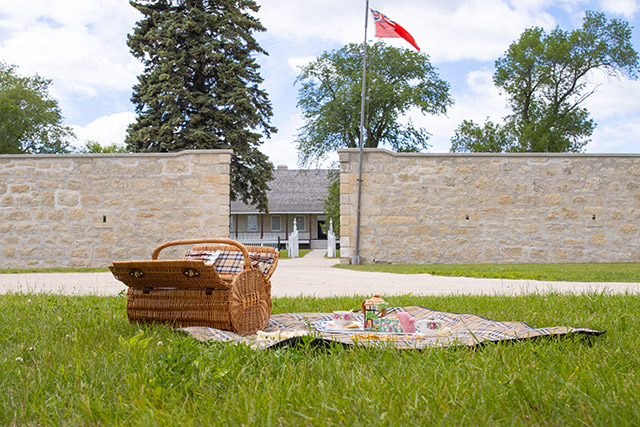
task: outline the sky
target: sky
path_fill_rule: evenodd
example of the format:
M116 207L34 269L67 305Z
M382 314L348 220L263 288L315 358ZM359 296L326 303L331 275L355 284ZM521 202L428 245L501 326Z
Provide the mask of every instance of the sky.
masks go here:
M20 75L39 75L51 80L50 93L59 103L66 124L73 128L77 137L73 145L81 147L90 139L104 144L123 144L127 125L135 120L135 110L130 100L133 86L144 67L129 52L125 41L141 16L126 0L1 0L0 5L0 61L16 65ZM634 28L632 41L636 51L640 51L640 0L370 0L370 7L381 11L409 31L437 70L440 78L450 82L450 93L455 103L444 116L424 115L411 111L410 117L416 125L426 128L432 135L427 152L441 153L449 151L454 131L465 118L481 123L488 117L497 122L507 114L506 101L492 83L495 62L521 34L525 29L537 26L549 31L558 26L566 31L580 27L586 10L605 12L606 17L627 20ZM257 15L267 30L254 35L269 56L258 56L264 88L269 95L273 108L272 124L280 130L260 147L275 165L297 166L296 134L304 122L296 106L299 86L294 85L299 68L326 51L336 50L351 42L361 43L364 38L365 0L256 0L261 7ZM598 91L585 104L598 126L586 148L587 153L639 153L640 144L640 81L608 78L597 72L591 78ZM383 39L392 46L413 48L402 39ZM370 16L367 41L376 41ZM338 156L332 153L322 165L336 160Z

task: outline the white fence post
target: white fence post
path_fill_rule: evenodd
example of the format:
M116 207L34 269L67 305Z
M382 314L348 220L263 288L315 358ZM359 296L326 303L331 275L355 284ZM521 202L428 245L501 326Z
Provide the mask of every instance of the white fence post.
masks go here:
M299 242L297 226L295 219L294 218L293 228L293 232L289 235L288 254L289 258L295 258L299 257Z
M331 258L335 258L336 256L336 238L333 229L333 222L331 218L328 232L327 245L327 257Z

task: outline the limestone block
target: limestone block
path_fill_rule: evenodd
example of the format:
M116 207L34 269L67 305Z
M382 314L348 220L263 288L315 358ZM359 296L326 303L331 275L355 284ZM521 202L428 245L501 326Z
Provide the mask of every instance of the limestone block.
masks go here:
M603 211L603 207L593 206L585 206L583 210L584 214L588 216L597 215L602 215Z
M71 267L88 267L90 262L91 261L87 258L71 258L69 261L68 265Z
M416 248L411 251L412 258L414 261L426 259L427 255L425 249L421 248Z
M520 247L505 247L503 250L503 254L505 258L514 259L518 259L522 257L522 248Z
M85 189L87 183L83 181L78 179L69 179L67 185L68 190L79 191Z
M488 194L484 193L475 193L477 194L472 194L468 196L468 204L471 206L482 206L487 204L489 198Z
M185 221L184 226L184 227L186 230L193 229L199 229L201 228L201 224L200 221L190 220L192 221Z
M524 233L529 234L533 234L538 232L539 230L539 224L535 223L530 223L532 224L525 224L523 228L524 229Z
M439 224L437 227L437 233L440 235L447 235L451 234L451 228L446 224Z
M458 165L456 168L456 174L472 173L476 173L479 166L471 164L467 164L465 165Z
M106 246L98 246L94 248L94 256L99 259L104 259L108 258L108 249L110 249ZM140 258L138 259L142 259L144 258Z
M546 259L547 257L548 251L544 249L531 249L530 253L530 257L536 259Z
M20 238L16 236L5 236L5 237L2 242L2 245L5 246L11 246L18 245L20 242Z
M26 234L32 232L34 232L38 230L38 225L34 223L18 223L15 228L17 233L22 234Z
M621 232L626 233L637 233L638 229L638 226L634 224L623 224L618 227Z
M590 238L590 243L595 246L602 246L606 244L606 238L604 234L602 233L596 233L598 234L593 234Z
M99 237L101 242L108 245L116 245L118 241L118 234L114 231L101 231L100 233L100 237Z
M5 213L5 218L7 221L16 222L23 221L27 220L31 218L30 212L27 210L11 210L11 211Z
M563 218L570 219L578 219L579 217L579 211L575 209L569 208L562 208L562 214Z
M489 177L484 176L479 178L475 181L475 187L479 189L486 190L490 188L490 182L488 178Z
M471 248L467 251L466 252L466 258L473 259L474 259L478 258L481 254L481 250L478 248Z
M54 206L55 204L55 193L51 192L43 192L39 194L38 199L38 204L41 206L47 207Z
M545 195L544 199L545 201L545 205L550 206L556 206L562 203L563 200L562 195L555 193L557 194L549 194Z
M553 258L557 260L565 260L568 258L567 251L565 248L553 248Z
M566 246L584 246L585 242L584 239L567 239L562 243Z
M414 223L414 218L410 216L384 216L375 218L374 223L377 225L409 225Z
M449 197L445 199L445 205L462 205L464 202L464 196L456 196L454 197Z
M588 203L588 199L584 196L580 195L581 196L575 196L572 200L572 204L577 205L583 205L587 203Z
M75 209L70 209L67 214L66 217L67 220L75 221L83 219L86 217L86 213L82 208L79 208Z
M5 258L12 258L16 256L16 252L15 248L6 248L6 246L3 250L3 254Z
M626 183L625 188L630 191L640 188L640 183L639 183L636 181L630 181Z
M69 207L73 207L78 206L80 201L79 192L75 191L62 190L58 190L56 193L57 205L62 206Z
M516 193L526 193L528 190L528 185L525 183L514 183L516 184L512 184L511 187L512 191Z
M14 204L14 200L13 196L9 194L5 194L0 200L0 206L6 207L13 206Z
M634 165L630 167L629 168L629 174L633 175L634 176L640 176L640 165Z
M501 205L513 205L515 201L513 195L509 194L503 194L498 196L498 204Z
M30 191L30 186L28 185L12 185L11 187L10 185L9 191L15 194L19 194L26 193Z
M48 217L50 221L59 221L63 219L64 219L64 211L62 210L57 209L55 210L50 210L48 213Z
M439 259L442 255L443 252L442 249L438 248L430 248L429 250L429 254L430 252L432 258L437 259Z
M541 181L537 180L536 179L533 183L533 188L534 192L541 193L542 193L546 192L547 186L547 184Z
M432 233L434 228L430 225L421 224L423 225L416 225L412 226L409 228L409 232L414 235L427 235Z
M18 251L18 256L21 258L33 258L33 257L36 252L37 247L31 247L29 248L19 248Z

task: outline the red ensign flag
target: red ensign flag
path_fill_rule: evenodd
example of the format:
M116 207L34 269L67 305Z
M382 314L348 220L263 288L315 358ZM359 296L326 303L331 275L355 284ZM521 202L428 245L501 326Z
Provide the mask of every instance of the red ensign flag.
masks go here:
M413 37L401 26L387 17L387 16L378 11L371 9L375 23L375 36L382 38L403 38L419 51L421 50L417 45Z

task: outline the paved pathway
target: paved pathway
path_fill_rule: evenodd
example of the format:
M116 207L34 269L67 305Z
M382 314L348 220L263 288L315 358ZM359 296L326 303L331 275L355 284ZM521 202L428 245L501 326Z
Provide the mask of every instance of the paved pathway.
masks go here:
M316 250L301 258L280 260L272 281L272 295L276 297L305 295L322 297L344 295L370 295L376 293L383 295L401 295L410 293L415 295L486 294L513 295L540 292L568 292L579 293L591 291L618 293L630 292L640 294L640 283L601 283L547 282L528 280L486 279L434 276L426 274L409 275L385 273L361 272L331 267L339 261L323 257L326 251ZM109 273L53 273L35 274L8 274L0 275L0 294L9 292L38 293L43 292L76 295L88 294L103 295L116 295L127 288Z

